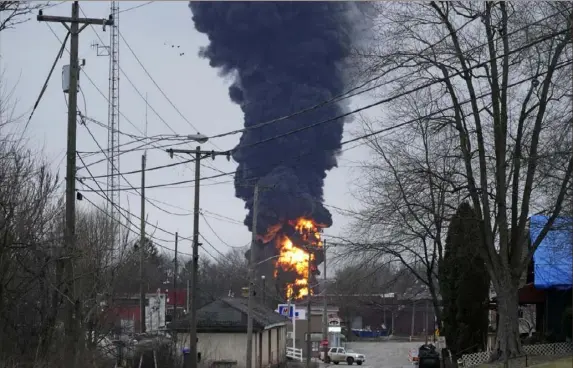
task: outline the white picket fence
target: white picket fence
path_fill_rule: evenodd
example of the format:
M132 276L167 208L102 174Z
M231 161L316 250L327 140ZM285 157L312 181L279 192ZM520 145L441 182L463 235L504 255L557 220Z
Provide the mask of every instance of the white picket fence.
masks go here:
M303 361L303 358L302 349L299 348L287 347L287 354L286 352L287 358L290 358L294 360Z
M563 355L573 353L573 343L564 342L562 343L540 344L523 346L524 353L528 356ZM487 362L491 356L491 352L478 352L480 353L466 354L462 356L463 367L466 368L476 366Z

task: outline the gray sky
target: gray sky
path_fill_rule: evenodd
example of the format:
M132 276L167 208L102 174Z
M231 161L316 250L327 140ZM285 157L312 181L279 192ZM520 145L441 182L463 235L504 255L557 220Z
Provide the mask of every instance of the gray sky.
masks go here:
M181 113L206 136L243 128L243 113L227 96L228 81L218 76L218 72L197 56L199 48L209 42L205 36L195 31L187 2L154 2L120 14L120 31L146 69ZM7 87L15 86L18 113L29 113L61 45L46 24L37 21L33 20L1 33L1 68L5 70ZM229 246L243 246L249 243L250 234L242 223L246 213L243 201L235 198L232 176L201 182L201 207L218 238L201 218L200 233L221 252L229 251ZM27 135L32 148L43 149L46 156L63 179L65 172L65 154L67 106L61 87L61 67L69 63L69 55L64 51L64 56L58 63L46 92L30 124ZM149 199L164 202L156 204L168 211L186 215L182 216L170 215L146 203L149 222L169 232L178 231L181 237L190 237L192 232L193 185L188 184L175 187L150 189L146 193ZM178 134L196 133L168 102L141 67L124 42L120 40L120 66L142 95L147 94L149 103ZM343 153L339 161L340 167L328 173L325 185L326 204L346 209L356 209L358 205L350 192L353 180L360 174L354 165L367 157L367 149L362 146ZM80 35L80 58L86 61L84 70L106 96L108 87L108 57L98 55L91 45L99 41L95 32L107 43L110 32L103 32L101 27L87 27ZM120 82L120 110L141 132L145 131L145 102L121 73ZM82 73L79 83L84 95L79 94L78 107L85 115L107 124L107 102ZM186 164L147 173L147 186L194 179L193 164ZM109 2L83 2L79 4L87 17L106 18L109 14ZM147 132L149 136L173 133L149 107ZM142 150L121 155L120 172L140 169ZM177 162L160 149L148 149L148 168ZM131 191L122 193L120 206L139 216L140 211L140 197ZM78 126L78 151L99 151L85 127ZM324 232L328 235L341 235L348 224L348 217L332 209L334 225ZM107 130L89 121L88 126L102 147L107 148ZM205 163L223 172L234 171L236 164L219 156L215 161ZM166 241L158 244L173 250L173 236L147 225L147 231ZM235 147L240 134L212 140L221 149L226 150ZM72 3L63 3L45 11L49 15L70 15ZM121 117L120 130L126 133L143 135ZM106 166L104 162L90 168L93 175L106 175ZM105 208L104 200L95 193L85 193L85 197ZM49 23L61 40L66 33L62 24ZM136 187L140 187L140 173L125 176ZM181 240L179 250L190 254L191 241ZM121 11L145 2L120 2ZM200 176L216 175L219 171L203 167ZM103 154L86 157L86 163L104 158ZM351 137L350 131L359 127L346 125L345 139ZM364 105L365 99L352 100L352 106ZM214 256L218 253L205 243L204 248ZM90 176L85 169L78 172L78 176ZM93 180L86 180L87 185L97 188ZM201 148L214 149L213 144L207 143ZM179 148L194 148L197 144L188 144ZM121 135L121 143L132 139ZM128 186L122 178L121 187ZM84 200L82 206L92 206Z

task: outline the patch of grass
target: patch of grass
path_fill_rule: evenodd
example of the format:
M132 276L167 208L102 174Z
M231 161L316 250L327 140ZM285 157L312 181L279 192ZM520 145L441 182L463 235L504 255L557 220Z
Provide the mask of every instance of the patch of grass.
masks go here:
M540 364L531 366L533 368L569 368L573 367L573 356L572 356L570 357L569 357L553 361Z

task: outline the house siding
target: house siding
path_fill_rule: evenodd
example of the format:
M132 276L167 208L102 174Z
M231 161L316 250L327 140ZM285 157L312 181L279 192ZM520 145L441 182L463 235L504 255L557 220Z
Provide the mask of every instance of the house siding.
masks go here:
M228 360L237 361L237 367L245 367L246 363L246 355L247 335L244 333L197 333L198 339L197 347L202 357L202 361L206 362L222 360ZM253 354L252 358L253 366L258 367L259 359L259 352L262 352L262 367L268 367L273 364L277 364L286 360L286 326L280 326L280 327L253 333ZM189 334L179 332L178 336L179 352L184 347L189 346ZM262 344L259 344L259 339L262 335ZM271 353L269 358L269 343ZM277 334L279 338L277 342Z

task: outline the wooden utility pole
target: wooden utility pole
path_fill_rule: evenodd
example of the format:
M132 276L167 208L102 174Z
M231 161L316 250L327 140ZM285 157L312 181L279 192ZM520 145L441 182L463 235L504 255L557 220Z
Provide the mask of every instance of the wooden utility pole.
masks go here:
M172 159L175 152L176 153L194 154L195 158L194 202L193 221L193 235L192 258L191 283L189 319L190 339L190 368L197 368L198 362L197 339L197 324L196 315L198 303L197 304L198 264L199 257L198 252L200 244L199 241L199 224L200 208L199 204L200 194L200 161L204 158L210 157L214 160L216 156L223 155L230 161L230 151L221 152L213 151L201 151L200 145L194 150L172 149L166 149ZM202 143L207 141L207 137L197 135L193 136L189 135L188 138Z
M178 232L176 232L175 235L175 252L174 265L173 286L173 319L174 321L176 317L177 305L177 289L178 263Z
M412 341L415 331L415 320L416 306L416 302L413 298L412 301L412 306L411 325L411 330L410 341Z
M323 307L322 330L322 340L324 341L328 340L328 319L327 312L328 314L327 293L327 279L326 277L327 273L326 256L327 244L326 240L323 240L323 291L322 289L323 297ZM326 357L327 349L326 345L323 349L324 351L324 357Z
M259 188L258 183L254 186L253 207L253 212L252 235L250 250L249 277L248 311L247 318L247 338L246 361L246 368L252 368L252 354L253 326L253 313L252 313L254 305L254 286L256 281L255 276L256 271L255 267L256 257L257 225L259 198Z
M43 15L42 9L37 17L38 21L62 23L68 31L70 36L70 65L69 70L67 134L66 193L66 203L65 226L63 254L59 258L60 268L65 274L62 292L66 301L66 314L64 319L65 337L66 335L64 350L70 354L74 355L74 361L68 362L69 366L77 366L75 358L83 347L84 334L81 330L81 312L82 304L73 273L73 263L76 258L75 243L75 204L76 156L77 101L78 83L80 65L78 61L79 39L80 32L90 24L106 26L113 25L112 16L108 19L79 18L79 1L74 1L72 5L72 12L71 17Z
M310 368L312 347L311 334L311 257L312 253L309 245L307 249L308 255L308 262L307 285L307 326L306 331L307 329L306 340L306 348L307 352L306 357L306 368Z
M190 368L197 368L198 362L197 339L197 324L196 315L198 303L197 304L198 297L197 293L198 289L198 261L199 257L198 253L199 245L199 213L200 209L199 205L200 193L200 169L201 151L198 145L195 151L195 171L194 194L193 228L192 262L191 287L191 301L189 321L190 323L190 349L191 363Z
M144 249L146 241L145 236L145 178L146 156L144 153L141 158L141 198L140 229L139 261L140 261L139 267L140 299L140 332L142 333L146 332L145 309L146 304L145 302L144 279L144 257L145 253Z

